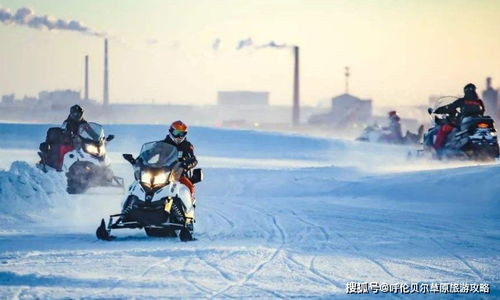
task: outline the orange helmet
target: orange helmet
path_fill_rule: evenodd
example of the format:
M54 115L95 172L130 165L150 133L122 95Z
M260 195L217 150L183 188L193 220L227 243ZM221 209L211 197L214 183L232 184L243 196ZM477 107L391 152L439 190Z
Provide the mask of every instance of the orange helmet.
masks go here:
M172 140L179 144L180 143L184 140L188 132L188 126L184 123L179 120L172 123L169 129L170 137L171 135Z

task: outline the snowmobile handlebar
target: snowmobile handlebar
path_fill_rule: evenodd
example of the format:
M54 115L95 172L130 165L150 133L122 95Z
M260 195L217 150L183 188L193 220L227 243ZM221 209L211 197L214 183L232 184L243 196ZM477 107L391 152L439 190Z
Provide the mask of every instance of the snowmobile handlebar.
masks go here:
M122 154L123 158L129 162L130 164L135 165L136 161L136 160L133 156L132 154Z

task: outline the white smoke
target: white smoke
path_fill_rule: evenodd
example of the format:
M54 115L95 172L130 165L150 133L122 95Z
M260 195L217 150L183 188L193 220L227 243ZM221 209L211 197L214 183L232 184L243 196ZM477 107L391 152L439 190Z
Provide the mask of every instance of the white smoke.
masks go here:
M269 42L256 47L257 48L279 48L277 49L284 48L293 48L293 45L289 45L285 43L281 44L279 44L274 41L271 41Z
M237 46L236 49L239 50L240 50L246 47L250 47L253 46L253 42L251 38L246 38L248 39L241 40L239 41Z
M212 45L212 49L216 51L219 49L221 43L221 39L220 38L216 38L213 43Z
M155 38L149 38L145 40L146 44L151 45L155 45L159 43L159 40Z
M286 48L289 49L294 47L294 45L290 45L285 43L280 44L274 41L269 41L268 43L257 45L259 44L255 44L251 38L247 38L247 39L240 40L236 48L237 50L241 50L245 48L250 47L253 49L271 48L284 49Z
M95 31L84 25L80 22L75 20L65 20L46 15L42 16L36 15L32 9L27 7L23 7L18 9L14 14L8 9L0 8L0 22L7 24L15 24L21 26L27 26L35 29L44 30L62 30L79 32L80 33L94 36L103 37L107 34Z

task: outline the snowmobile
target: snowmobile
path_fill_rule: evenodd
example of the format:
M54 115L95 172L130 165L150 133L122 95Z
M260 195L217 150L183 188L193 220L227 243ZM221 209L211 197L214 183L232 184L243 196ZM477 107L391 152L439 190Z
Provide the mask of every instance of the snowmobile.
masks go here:
M129 188L129 193L122 203L122 209L120 214L110 215L108 224L102 219L100 225L96 231L97 238L103 240L111 240L115 238L110 230L128 228L144 229L148 236L159 237L176 237L179 230L179 240L184 241L194 240L193 235L195 216L195 201L188 187L179 181L184 171L182 162L178 160L179 155L176 147L161 141L156 141L144 144L137 159L130 154L123 154L124 159L128 161L134 168L134 174L135 180ZM200 182L203 176L201 169L193 169L189 177L193 184Z
M392 137L391 133L388 129L384 128L377 124L366 127L358 138L356 138L356 141L370 142L381 143L400 144L405 145L414 145L418 144L422 138L423 132L423 125L420 126L417 134L407 131L405 135L402 140L396 140Z
M445 97L439 101L434 108L429 108L428 113L433 118L434 126L424 135L422 155L429 154L432 158L441 159L476 160L477 161L492 161L499 157L499 146L497 138L497 133L494 125L494 121L490 116L478 115L466 116L462 118L458 118L458 124L448 135L443 147L438 151L435 150L434 145L438 131L441 125L450 123L449 114L438 114L434 113L437 108L448 104L457 99L456 97Z
M84 193L88 188L98 186L108 186L125 188L123 178L115 176L110 167L110 163L106 153L106 143L111 141L114 137L113 135L105 136L103 128L100 124L90 122L85 124L80 125L77 136L73 138L72 146L64 145L63 140L65 135L63 128L50 128L47 133L47 140L40 145L40 152L38 152L41 160L36 166L44 172L51 170L58 170L66 173L67 181L67 192L73 194ZM57 160L61 159L60 154L60 147L68 147L70 151L66 152L62 158L62 164Z

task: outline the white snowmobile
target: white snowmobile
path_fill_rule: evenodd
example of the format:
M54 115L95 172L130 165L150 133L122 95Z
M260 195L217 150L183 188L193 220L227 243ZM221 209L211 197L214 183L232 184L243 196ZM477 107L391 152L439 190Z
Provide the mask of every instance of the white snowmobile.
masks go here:
M392 136L390 130L381 126L376 124L366 127L358 138L356 138L356 141L370 142L375 143L387 143L391 144L414 145L418 145L422 137L424 129L422 124L418 129L418 131L416 134L409 131L407 131L405 136L404 136L399 140L395 140Z
M106 143L112 140L115 136L111 135L106 137L102 126L96 123L86 123L79 126L78 134L73 141L74 146L72 150L64 154L61 170L66 173L67 181L67 191L71 194L84 193L89 187L102 186L124 187L124 183L123 178L115 176L110 167L110 163L106 153ZM40 145L41 152L38 153L42 160L36 166L45 172L52 170L56 170L57 161L63 133L61 128L50 128L47 135L48 142L58 141L52 144L45 142Z
M141 149L139 157L135 160L131 154L123 154L124 158L132 164L134 168L135 181L129 188L129 194L122 203L122 210L120 214L111 215L107 226L103 218L96 232L97 239L110 240L116 238L110 234L112 229L132 228L145 229L147 236L164 237L176 237L179 230L180 241L188 241L193 240L193 234L195 218L195 202L188 187L179 181L184 171L177 149L173 146L162 141L156 141L144 144ZM189 178L194 185L202 180L202 169L194 169Z

